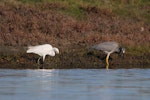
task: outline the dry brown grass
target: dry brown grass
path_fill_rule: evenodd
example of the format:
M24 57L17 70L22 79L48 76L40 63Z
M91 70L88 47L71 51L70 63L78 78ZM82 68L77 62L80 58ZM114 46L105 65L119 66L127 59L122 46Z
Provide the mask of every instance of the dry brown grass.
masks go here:
M19 4L16 6L6 3L2 4L1 2L0 7L0 43L1 45L22 46L40 44L45 43L49 43L61 46L69 46L74 43L79 44L91 45L99 42L106 41L117 41L126 46L134 46L138 45L143 46L143 45L148 46L150 45L150 25L139 20L121 18L115 15L108 9L100 9L95 7L89 6L81 6L80 10L81 9L83 9L85 15L85 19L83 20L75 20L77 19L71 17L56 10L57 8L60 9L66 9L63 5L55 3L56 4L51 4L29 5L25 5ZM144 30L142 32L141 29L143 26Z

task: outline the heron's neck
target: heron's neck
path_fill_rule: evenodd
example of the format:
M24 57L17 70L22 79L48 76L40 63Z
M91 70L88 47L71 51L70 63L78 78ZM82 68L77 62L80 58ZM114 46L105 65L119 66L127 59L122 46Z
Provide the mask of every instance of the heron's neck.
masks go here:
M122 47L119 47L118 52L119 54L122 53Z

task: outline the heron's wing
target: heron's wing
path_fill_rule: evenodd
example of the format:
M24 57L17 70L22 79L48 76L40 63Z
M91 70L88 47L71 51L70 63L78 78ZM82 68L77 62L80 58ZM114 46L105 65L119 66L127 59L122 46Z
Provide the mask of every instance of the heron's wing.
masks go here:
M104 42L102 43L101 43L92 47L93 48L97 50L100 50L104 52L114 52L119 48L119 44L116 42Z

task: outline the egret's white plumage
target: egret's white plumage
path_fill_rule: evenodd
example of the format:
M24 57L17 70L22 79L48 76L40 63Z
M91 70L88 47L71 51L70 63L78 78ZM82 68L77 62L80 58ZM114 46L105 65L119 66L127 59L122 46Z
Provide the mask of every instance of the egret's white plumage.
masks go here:
M59 49L55 47L51 47L53 46L49 44L42 44L44 45L30 46L28 48L27 53L31 53L38 54L40 56L41 56L38 60L38 64L41 57L43 57L43 62L44 62L46 55L52 56L56 56L54 55L59 53Z

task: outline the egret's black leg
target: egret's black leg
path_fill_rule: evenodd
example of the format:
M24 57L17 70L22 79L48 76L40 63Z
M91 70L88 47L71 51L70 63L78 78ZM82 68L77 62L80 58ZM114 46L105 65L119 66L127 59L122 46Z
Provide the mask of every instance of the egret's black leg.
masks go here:
M37 62L40 66L40 61L41 57L39 57Z
M44 62L41 58L43 57L39 57L37 62L39 66L38 65L38 69L44 69L43 65L44 63Z

